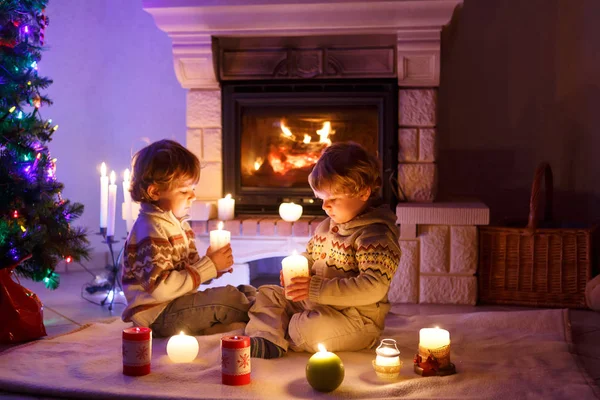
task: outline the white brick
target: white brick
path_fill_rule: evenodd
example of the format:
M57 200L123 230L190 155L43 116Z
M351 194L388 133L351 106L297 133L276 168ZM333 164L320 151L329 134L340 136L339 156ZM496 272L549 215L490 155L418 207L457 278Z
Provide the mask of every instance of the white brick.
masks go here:
M215 200L222 197L222 164L219 162L207 162L202 164L201 175L199 183L196 187L197 200Z
M418 160L418 134L417 129L413 128L414 129L399 129L398 140L399 140L398 145L399 152L398 153L398 162L408 161L412 161L413 162Z
M406 240L412 239L416 239L417 237L417 225L415 224L401 224L400 227L400 238Z
M392 280L388 294L389 301L395 303L416 303L418 299L419 241L408 241L400 240L399 244L402 252L399 265L397 271Z
M403 193L407 201L412 202L433 202L437 193L437 165L432 163L425 163L421 164L399 164L398 169L398 181L401 197Z
M437 158L436 129L430 128L425 129L419 129L419 153L418 160L421 162L434 162Z
M203 159L202 152L202 129L187 129L186 136L186 148L189 150L200 159Z
M451 229L450 272L458 274L475 274L477 267L477 251L478 247L477 238L477 230L475 226L466 226L462 227L458 226L452 226Z
M187 126L191 128L216 127L221 127L221 94L220 90L207 91L191 90L187 92Z
M207 161L222 161L222 132L221 128L203 128L203 159Z
M449 304L462 304L475 305L477 297L477 282L475 277L438 276L429 276L421 275L420 280L420 303Z
M447 273L449 270L449 226L423 225L419 227L420 252L421 262L420 269L422 273Z
M401 89L399 92L399 125L405 127L432 127L436 125L437 89Z

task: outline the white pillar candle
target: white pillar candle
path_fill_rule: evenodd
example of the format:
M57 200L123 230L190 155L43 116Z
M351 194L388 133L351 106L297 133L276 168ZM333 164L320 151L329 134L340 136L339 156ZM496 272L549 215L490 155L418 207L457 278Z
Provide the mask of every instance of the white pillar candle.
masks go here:
M108 187L108 212L107 219L108 217L107 226L107 236L114 236L115 227L116 205L116 196L117 192L116 177L115 172L111 170L110 179L110 184Z
M174 335L169 339L166 350L170 360L175 363L185 363L192 362L196 358L199 351L199 345L197 340L194 336L185 335L183 331L178 335Z
M224 221L230 220L234 219L235 211L235 199L232 198L231 194L227 194L224 198L218 199L218 219Z
M107 169L106 164L102 161L101 168L101 176L100 181L101 185L100 208L100 228L107 228L108 199L108 187L109 183L107 173Z
M124 200L123 205L124 210L122 210L122 216L126 223L127 232L130 232L133 224L132 207L131 208L132 201L130 191L129 192L130 186L130 172L128 168L124 172L124 177L122 185L123 189L123 196Z
M300 205L295 204L292 202L288 203L281 203L279 207L279 214L284 221L291 222L297 221L301 217L303 209L304 208Z
M419 335L419 347L431 350L434 350L446 346L450 345L450 336L448 331L437 327L435 328L424 328L420 330Z
M214 251L223 247L230 243L230 232L226 230L223 230L223 222L219 222L217 230L210 231L210 247L212 251Z
M303 255L298 255L295 250L291 256L285 257L282 261L282 267L284 282L284 287L287 287L291 283L291 279L295 277L299 277L310 276L308 265L308 261ZM286 298L290 300L292 299L286 293Z

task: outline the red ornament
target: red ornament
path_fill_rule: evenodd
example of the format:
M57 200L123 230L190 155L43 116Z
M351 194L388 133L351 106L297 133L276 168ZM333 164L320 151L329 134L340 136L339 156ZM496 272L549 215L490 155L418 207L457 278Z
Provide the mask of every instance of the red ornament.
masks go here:
M18 212L17 210L14 210L13 214L13 218L17 218L19 217Z
M71 263L72 262L72 258L71 256L67 256L65 259L66 264L67 263Z

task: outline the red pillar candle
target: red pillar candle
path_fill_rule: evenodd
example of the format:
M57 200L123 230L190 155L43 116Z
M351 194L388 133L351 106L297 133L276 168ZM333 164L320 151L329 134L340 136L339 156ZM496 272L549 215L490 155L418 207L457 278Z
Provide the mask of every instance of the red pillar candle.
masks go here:
M250 383L251 379L250 337L244 336L225 336L221 338L222 354L222 383L228 385L244 385Z
M151 369L152 335L151 329L146 327L134 327L124 329L122 333L123 374L131 376L142 376L150 373Z

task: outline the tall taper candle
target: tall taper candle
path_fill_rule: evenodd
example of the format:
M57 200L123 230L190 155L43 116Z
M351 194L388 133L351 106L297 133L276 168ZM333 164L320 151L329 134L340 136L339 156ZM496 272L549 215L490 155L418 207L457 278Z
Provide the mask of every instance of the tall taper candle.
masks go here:
M126 228L128 233L130 232L133 224L132 205L131 207L132 202L131 195L129 191L130 185L130 172L127 168L124 173L124 179L122 184L123 188L124 208L124 218L126 222Z
M102 161L101 168L101 176L100 180L101 186L100 209L100 228L106 228L107 226L108 199L108 185L109 183L107 174L107 169L106 164Z
M115 225L116 207L116 196L117 192L116 177L115 172L111 170L110 179L110 184L108 188L108 211L107 232L106 236L114 236Z

